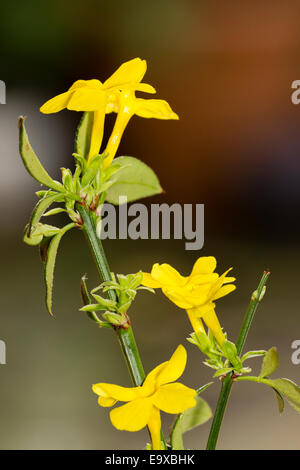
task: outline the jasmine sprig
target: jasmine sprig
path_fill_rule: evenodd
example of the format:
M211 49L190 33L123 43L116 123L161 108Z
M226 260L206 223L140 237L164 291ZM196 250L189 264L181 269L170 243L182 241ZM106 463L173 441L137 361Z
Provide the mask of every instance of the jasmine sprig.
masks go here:
M241 357L238 356L236 345L226 339L221 347L215 340L215 339L210 330L208 335L202 332L197 333L193 332L187 340L199 348L207 357L203 364L215 370L214 377L222 377L229 373L233 373L236 375L246 374L251 372L251 368L244 366L243 362L254 357L263 356L266 354L266 350L250 351L246 353Z
M226 408L233 382L231 373L228 373L222 383L222 387L213 420L211 427L206 449L211 450L215 449ZM252 295L240 332L237 342L237 354L240 355L241 353L247 337L256 311L266 289L265 288L267 281L270 275L270 271L265 271L257 288Z
M86 312L93 312L104 311L101 316L112 326L125 326L127 321L128 321L127 312L136 296L137 290L145 289L154 292L153 290L140 285L143 276L142 272L137 272L139 273L126 275L118 274L116 276L112 273L112 281L105 281L91 291L91 294L96 303L87 302L80 310ZM100 290L104 293L114 290L116 293L116 300L112 300L95 293ZM96 322L99 322L98 317Z

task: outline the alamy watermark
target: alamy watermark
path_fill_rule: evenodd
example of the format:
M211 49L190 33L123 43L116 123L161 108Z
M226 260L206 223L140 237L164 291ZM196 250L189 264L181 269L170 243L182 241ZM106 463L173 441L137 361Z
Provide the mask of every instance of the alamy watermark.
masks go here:
M0 80L0 104L6 104L6 85L4 81Z
M204 204L183 204L175 203L169 206L167 203L159 204L151 204L149 209L145 204L139 203L135 203L127 206L127 196L120 196L118 211L114 205L106 203L102 206L99 215L101 219L97 226L97 236L103 240L108 239L125 239L129 238L133 240L142 239L185 239L185 250L200 250L204 244Z
M291 356L291 360L294 365L299 365L300 363L300 340L294 340L291 345L291 348L295 350L292 354Z
M6 364L6 343L2 340L0 340L0 365L2 365Z

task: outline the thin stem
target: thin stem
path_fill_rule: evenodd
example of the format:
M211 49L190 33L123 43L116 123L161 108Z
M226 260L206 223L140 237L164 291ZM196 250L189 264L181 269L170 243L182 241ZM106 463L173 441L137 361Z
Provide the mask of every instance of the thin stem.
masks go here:
M270 271L264 271L263 275L256 291L252 295L251 300L242 325L236 345L238 354L240 355L243 349L246 340L256 311L259 303L264 292L266 283L270 275Z
M211 427L206 449L209 450L215 450L222 422L225 412L232 385L233 383L231 374L228 374L222 382L222 386L213 421ZM264 289L270 273L269 271L265 271L257 289L252 295L238 338L236 345L238 354L240 355L246 340L256 311L259 303L262 298L264 291Z
M108 281L112 280L111 274L102 244L96 233L96 229L92 213L82 205L77 204L77 209L83 221L83 229L94 257L95 262L100 275L103 281ZM125 329L120 327L115 329L133 382L135 386L141 386L145 378L145 374L131 326L129 324L129 327ZM117 296L115 290L112 289L108 290L108 295L111 300L117 300Z
M82 228L85 234L94 257L95 262L100 275L103 281L108 281L113 280L101 241L97 236L93 214L81 204L77 204L76 207L82 219L83 223ZM130 375L135 386L141 386L145 378L145 374L135 340L132 328L129 324L128 328L115 328L123 354L129 370ZM117 301L117 296L115 290L111 289L107 291L109 299ZM161 433L161 438L164 448L166 448L165 440L162 431Z

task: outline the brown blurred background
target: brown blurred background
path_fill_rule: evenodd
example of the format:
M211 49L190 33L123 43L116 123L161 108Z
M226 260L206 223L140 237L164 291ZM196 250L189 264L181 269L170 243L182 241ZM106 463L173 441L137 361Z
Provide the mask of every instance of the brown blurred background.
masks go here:
M277 376L286 376L300 383L300 367L291 363L291 341L300 338L298 269L300 225L298 215L300 199L300 107L291 103L291 82L300 78L299 1L264 1L240 2L165 0L161 2L141 2L136 0L40 2L29 0L14 7L8 2L1 4L0 33L1 78L7 85L7 105L0 105L1 284L0 338L7 344L7 365L0 366L0 448L5 449L76 449L143 448L148 438L145 431L133 434L116 431L109 423L108 410L99 408L91 389L91 383L102 381L131 385L116 339L110 331L99 330L80 312L79 281L82 274L88 272L90 288L100 283L88 249L79 230L69 234L62 242L56 268L54 303L56 319L49 318L45 308L42 269L36 250L23 244L22 233L36 198L34 193L39 187L26 172L18 155L17 119L20 114L27 115L27 127L32 144L44 165L54 177L59 178L59 166L72 167L73 137L80 114L66 111L47 116L38 113L42 102L67 89L76 79L106 78L123 62L135 57L145 58L149 64L145 81L157 87L159 98L167 99L180 118L178 122L133 118L123 139L119 154L136 156L150 165L158 174L166 193L148 202L205 203L205 245L200 252L184 251L184 241L109 241L105 244L112 271L124 273L148 270L154 262L168 262L187 274L198 256L213 255L218 259L218 273L233 265L238 288L233 294L219 301L218 310L222 323L232 340L236 338L251 293L255 288L264 268L270 268L272 273L267 294L256 317L246 347L260 349L278 345L281 363ZM272 391L256 384L244 384L234 387L220 437L219 449L299 449L299 415L288 406L282 416L278 415ZM140 293L130 313L146 371L168 358L180 342L187 347L190 359L183 379L188 385L196 387L210 380L211 372L202 365L203 356L184 340L191 330L184 314L159 294ZM187 448L204 448L209 429L209 423L185 436ZM204 394L213 408L216 402L219 388L218 382ZM254 372L260 362L253 360ZM108 117L108 130L113 121ZM63 217L53 222L63 223Z

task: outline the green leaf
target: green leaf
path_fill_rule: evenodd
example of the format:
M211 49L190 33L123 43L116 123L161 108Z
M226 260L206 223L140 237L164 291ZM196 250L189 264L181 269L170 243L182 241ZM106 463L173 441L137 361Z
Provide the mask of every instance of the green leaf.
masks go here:
M107 310L112 308L112 309L116 308L117 304L117 302L103 297L99 295L95 294L93 294L93 296L98 303L99 305L104 306Z
M34 179L46 186L61 192L64 191L63 185L58 182L54 181L48 174L41 164L39 160L35 154L29 142L28 136L24 124L25 118L20 116L19 121L19 147L21 156L24 164L27 170Z
M94 113L92 112L84 112L79 124L77 130L75 141L75 152L87 160L90 148L92 128L93 127Z
M225 368L222 368L218 370L217 371L217 372L212 376L216 378L222 376L222 375L226 375L234 370L232 369L234 368L227 367L223 367Z
M113 325L119 325L122 323L123 319L123 317L122 316L115 313L113 313L109 311L107 311L102 315L105 320L106 320Z
M86 306L91 303L91 299L87 288L86 280L87 278L85 274L81 279L80 288L82 302L84 306ZM86 312L88 317L103 327L105 322L103 322L100 320L95 312L87 311Z
M83 176L82 175L81 183L82 187L84 187L90 184L91 182L95 177L102 163L103 157L99 155L95 157L94 157Z
M47 194L43 199L39 200L34 209L29 223L28 233L27 234L29 238L31 234L35 229L40 220L44 213L48 208L51 204L57 201L62 201L63 199L62 195L55 193L57 194L47 196Z
M161 193L162 191L159 181L157 177L151 168L141 161L133 157L123 156L115 159L115 162L121 165L122 169L115 177L116 181L107 191L107 195L106 200L110 203L117 205L119 204L119 196L127 196L127 202L134 201L146 197Z
M285 396L291 405L300 413L300 387L291 380L284 378L279 379L275 379L273 380L269 379L265 379L263 382L271 386L275 389L281 394Z
M58 208L55 208L44 213L43 216L44 217L46 217L56 215L63 212L67 212L67 210L61 207L56 207Z
M256 350L252 351L249 351L246 353L241 357L241 361L244 362L245 360L257 357L263 356L267 353L266 352L265 350Z
M198 395L204 392L207 388L211 386L214 382L210 382L202 386L198 389L197 388L197 393Z
M29 238L28 234L29 224L25 227L23 240L27 244L32 246L39 245L42 241L44 236L45 237L52 237L59 233L60 229L54 226L38 223L35 229L31 234Z
M274 388L273 388L277 401L279 411L280 415L284 410L284 400L281 394Z
M226 340L223 344L222 347L225 356L229 361L234 368L240 368L242 365L240 358L239 358L235 344L231 342Z
M53 315L52 310L52 296L54 275L54 271L57 252L62 236L69 230L76 226L74 223L70 223L63 228L54 236L49 245L46 256L45 266L44 273L46 288L46 305L50 315Z
M260 377L266 377L271 375L277 368L279 364L278 353L276 348L272 346L266 353L264 357L260 374Z
M198 396L196 399L197 403L195 407L189 409L183 413L180 414L176 420L171 433L171 445L173 450L183 450L184 448L182 436L184 433L206 422L211 418L212 414L211 408L205 400Z

